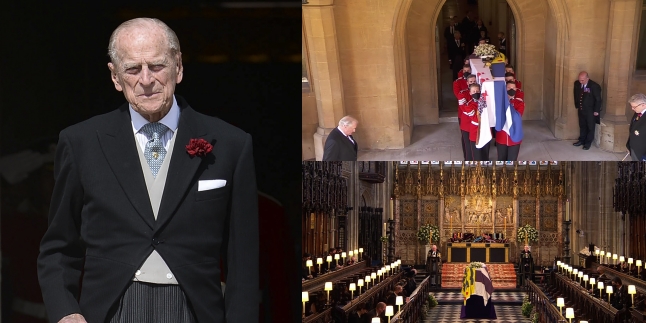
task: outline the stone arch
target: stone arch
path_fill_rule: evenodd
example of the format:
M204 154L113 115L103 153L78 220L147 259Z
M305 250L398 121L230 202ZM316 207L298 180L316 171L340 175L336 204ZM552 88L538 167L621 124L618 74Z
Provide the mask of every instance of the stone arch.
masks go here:
M566 112L561 108L566 106L564 94L570 88L565 80L565 43L568 38L569 20L566 4L556 0L539 1L523 0L507 0L517 23L516 57L519 63L516 69L519 75L533 75L533 78L525 80L523 84L529 84L531 89L526 96L530 103L525 114L529 120L550 119L545 120L558 139L568 136L565 132ZM404 146L410 145L413 127L417 124L439 124L438 91L433 89L432 84L438 79L436 62L432 54L439 50L436 46L434 29L443 6L447 0L398 0L395 7L395 12L392 25L394 64L395 69L399 128L404 133ZM528 55L535 57L536 46L528 46L530 42L545 43L546 20L549 14L556 24L555 47L552 54L547 52L547 45L543 45L542 61L527 62ZM543 88L543 77L535 77L544 74L546 70L553 75L553 87L549 83L547 88ZM540 37L527 39L530 27L537 27L541 30ZM552 72L543 67L547 54L554 64ZM544 103L543 98L546 91L554 94ZM546 117L544 109L551 109Z

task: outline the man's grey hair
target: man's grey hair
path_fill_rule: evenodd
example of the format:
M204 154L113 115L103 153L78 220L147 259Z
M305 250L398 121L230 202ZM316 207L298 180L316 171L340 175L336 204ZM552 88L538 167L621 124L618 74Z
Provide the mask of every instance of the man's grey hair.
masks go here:
M339 122L339 127L353 125L351 124L356 123L358 122L357 119L354 118L350 116L344 116Z
M108 54L112 63L118 65L120 59L117 48L117 39L121 31L133 27L158 27L162 29L166 36L170 54L171 54L171 59L175 60L176 54L180 53L180 46L178 38L174 31L163 22L161 20L154 18L136 18L124 22L115 29L111 35L109 42Z
M646 95L641 93L636 94L632 95L628 101L631 104L646 104Z

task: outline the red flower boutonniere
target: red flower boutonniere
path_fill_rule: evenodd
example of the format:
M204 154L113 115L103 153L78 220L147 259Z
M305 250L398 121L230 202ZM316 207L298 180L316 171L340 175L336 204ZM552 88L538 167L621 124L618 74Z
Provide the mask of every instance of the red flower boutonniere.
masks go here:
M186 149L188 154L192 157L197 156L204 156L212 151L213 147L210 143L205 140L201 138L199 139L190 139L190 141L188 145L186 145Z

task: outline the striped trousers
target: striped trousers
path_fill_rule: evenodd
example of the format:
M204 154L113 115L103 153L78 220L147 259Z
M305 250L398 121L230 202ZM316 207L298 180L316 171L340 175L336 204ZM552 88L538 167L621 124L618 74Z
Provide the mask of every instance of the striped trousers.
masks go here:
M109 322L114 323L195 323L196 321L191 309L189 307L185 296L179 285L165 285L140 282L135 281L129 286L120 300L115 314Z

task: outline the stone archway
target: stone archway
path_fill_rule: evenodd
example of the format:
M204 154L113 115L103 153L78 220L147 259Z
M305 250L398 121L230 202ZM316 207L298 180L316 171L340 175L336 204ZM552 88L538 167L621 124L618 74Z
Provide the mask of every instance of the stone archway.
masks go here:
M516 70L523 78L527 104L523 120L545 120L551 130L557 138L563 139L573 137L572 129L576 129L576 111L566 111L561 108L567 106L564 95L570 91L569 82L564 81L565 69L565 43L567 39L569 24L567 10L564 4L558 1L507 0L517 23L516 50L517 65ZM436 62L433 54L441 49L436 48L434 27L446 0L398 0L392 25L394 58L399 124L399 130L404 132L404 146L411 144L412 130L415 125L434 124L439 123L439 93L433 84L438 79Z

